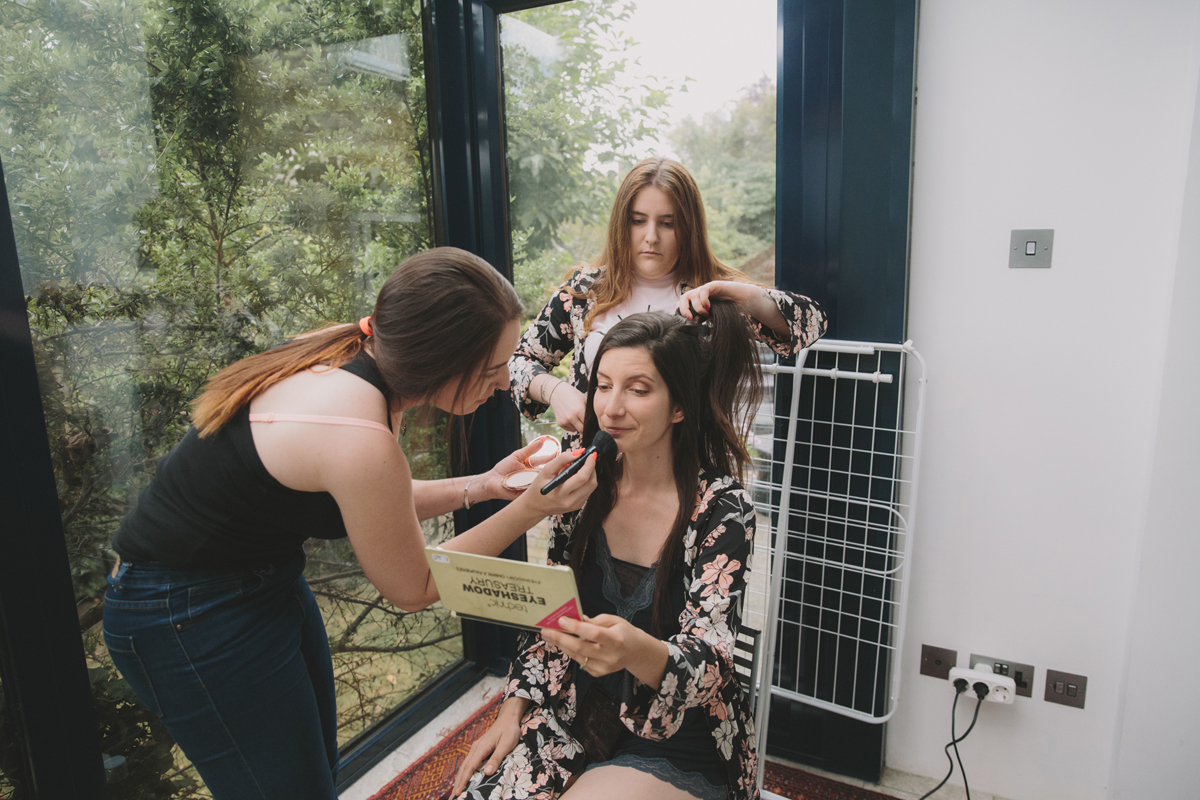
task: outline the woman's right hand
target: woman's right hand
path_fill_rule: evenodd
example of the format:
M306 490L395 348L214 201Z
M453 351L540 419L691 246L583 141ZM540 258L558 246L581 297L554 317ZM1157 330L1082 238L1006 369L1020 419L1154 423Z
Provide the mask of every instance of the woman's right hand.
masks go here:
M556 423L566 431L580 433L583 429L586 406L586 395L565 381L560 385L555 387L549 401L555 415Z
M595 470L596 453L588 457L579 471L545 495L541 495L541 488L579 457L584 451L583 447L578 449L561 453L545 465L526 491L514 502L529 504L540 518L580 509L597 485Z
M502 705L495 722L480 738L475 741L455 776L451 797L456 797L464 791L470 778L483 763L483 772L488 776L495 773L503 759L514 749L520 738L521 720L531 701L525 698L513 696L507 699Z

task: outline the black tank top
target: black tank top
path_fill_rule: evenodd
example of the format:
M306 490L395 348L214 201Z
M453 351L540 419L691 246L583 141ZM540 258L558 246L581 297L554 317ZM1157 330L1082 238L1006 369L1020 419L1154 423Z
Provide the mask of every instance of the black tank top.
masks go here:
M337 503L328 492L304 492L285 487L269 474L259 457L251 435L248 403L222 429L202 440L194 427L158 465L155 478L139 497L138 504L116 532L112 546L122 560L130 563L153 562L180 569L236 568L264 563L296 553L307 538L336 539L347 535ZM363 352L341 367L377 387L387 400L391 396L373 358Z

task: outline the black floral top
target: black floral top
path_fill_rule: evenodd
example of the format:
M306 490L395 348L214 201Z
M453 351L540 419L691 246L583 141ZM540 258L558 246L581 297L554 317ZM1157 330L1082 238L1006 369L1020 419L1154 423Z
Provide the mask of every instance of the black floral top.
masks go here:
M526 331L509 363L513 395L525 415L534 421L549 407L527 397L528 386L536 376L551 371L569 353L576 352L569 370L571 385L586 394L588 381L587 366L581 352L585 338L584 321L594 305L589 290L602 272L598 267L581 267L559 288ZM780 356L789 356L814 343L825 333L829 322L818 304L806 297L776 289L766 289L787 323L789 335L784 337L752 317L747 317L754 333Z
M666 640L670 656L659 690L635 680L632 704L621 703L621 720L632 733L657 741L674 735L690 707L704 710L724 769L730 798L745 800L758 797L755 725L751 708L734 671L733 648L742 613L741 605L753 550L755 511L747 490L730 477L702 472L691 524L684 539L684 579L687 599L679 621L682 632ZM575 662L536 634L523 634L519 653L510 670L504 697L521 696L534 702L522 723L520 742L492 777L477 773L464 795L475 800L516 797L547 799L561 794L568 780L586 766L582 748L568 733L576 712ZM566 547L579 514L574 512L553 519L548 561L553 564L568 562Z

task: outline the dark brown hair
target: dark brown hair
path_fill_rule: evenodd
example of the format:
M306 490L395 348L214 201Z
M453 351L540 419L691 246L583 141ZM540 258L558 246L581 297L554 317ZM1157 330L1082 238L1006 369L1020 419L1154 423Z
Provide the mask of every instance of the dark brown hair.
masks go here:
M655 633L663 631L671 614L670 599L671 570L681 562L684 539L698 500L699 471L708 471L740 478L751 458L743 442L762 392L762 375L757 352L744 317L736 305L725 300L713 300L708 323L697 324L659 312L634 313L612 327L601 342L592 365L583 434L584 441L591 441L599 427L593 404L600 364L606 351L616 348L640 348L647 351L667 388L671 400L683 411L683 419L672 427L673 471L679 499L679 511L657 560L654 605ZM600 527L617 502L620 462L603 461L597 464L598 486L582 509L570 542L570 563L578 576L591 534Z
M462 249L442 247L421 252L405 260L387 279L379 293L372 318L373 355L395 401L428 399L455 379L462 378L454 399L455 403L480 380L504 327L521 316L522 306L511 284L485 260ZM202 437L222 428L248 401L285 378L320 364L338 366L357 356L367 339L357 324L332 326L296 337L284 345L234 363L214 376L196 402L193 420Z
M680 281L693 289L714 280L733 280L749 283L755 282L738 270L724 264L714 254L708 241L705 211L698 186L686 168L678 162L660 156L642 160L629 171L618 190L609 219L604 248L591 265L603 269L589 292L596 302L584 321L588 331L593 317L623 302L631 295L634 270L630 241L632 207L638 193L644 188L653 187L663 191L671 200L674 207L674 228L678 245L678 259L674 272Z

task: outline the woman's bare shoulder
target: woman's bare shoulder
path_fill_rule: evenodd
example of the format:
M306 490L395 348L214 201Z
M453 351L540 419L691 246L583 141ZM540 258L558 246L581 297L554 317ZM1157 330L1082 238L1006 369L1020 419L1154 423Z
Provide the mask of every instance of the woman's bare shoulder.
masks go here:
M367 381L343 369L325 367L302 371L281 381L254 398L251 405L251 413L269 412L351 417L387 424L387 405L383 394Z

